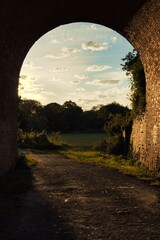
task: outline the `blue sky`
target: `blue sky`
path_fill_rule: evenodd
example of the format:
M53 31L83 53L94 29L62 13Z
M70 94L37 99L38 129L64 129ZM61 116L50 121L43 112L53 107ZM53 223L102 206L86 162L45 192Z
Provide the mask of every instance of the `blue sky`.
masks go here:
M118 102L125 106L129 106L129 98L130 92L128 79L121 67L122 59L128 52L133 50L133 48L128 41L116 32L103 26L95 24L81 22L83 23L74 23L60 26L41 37L32 47L28 53L23 63L20 74L20 80L19 93L22 98L34 99L39 101L43 104L47 104L52 102L56 102L62 104L66 101L71 100L75 102L85 110L89 110L94 106L101 104L105 105L114 101Z

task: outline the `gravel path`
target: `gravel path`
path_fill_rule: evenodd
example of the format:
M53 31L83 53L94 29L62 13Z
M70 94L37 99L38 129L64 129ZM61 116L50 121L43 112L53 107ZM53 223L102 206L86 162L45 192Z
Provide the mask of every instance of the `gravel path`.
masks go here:
M133 239L140 240L160 240L160 188L151 186L147 183L142 182L113 170L92 165L75 162L60 155L56 154L31 154L40 163L30 170L18 170L8 177L8 183L11 181L26 181L29 186L28 190L15 193L10 192L1 194L0 203L0 240L83 240L129 240ZM0 183L3 183L3 178Z

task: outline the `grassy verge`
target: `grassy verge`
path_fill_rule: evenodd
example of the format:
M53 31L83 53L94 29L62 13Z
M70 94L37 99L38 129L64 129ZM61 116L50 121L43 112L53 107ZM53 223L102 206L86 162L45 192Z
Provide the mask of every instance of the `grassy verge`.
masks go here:
M36 160L29 156L23 155L24 154L20 155L19 155L17 163L17 166L15 167L20 168L30 168L36 166L38 164Z
M152 185L155 185L160 186L160 173L156 173L149 171L146 167L142 166L138 163L133 161L134 160L125 160L123 156L119 156L109 155L99 151L91 151L87 150L83 151L76 149L68 149L70 150L63 151L59 151L59 153L64 155L76 161L93 164L110 168L117 170L125 174L138 178L139 180L150 181Z

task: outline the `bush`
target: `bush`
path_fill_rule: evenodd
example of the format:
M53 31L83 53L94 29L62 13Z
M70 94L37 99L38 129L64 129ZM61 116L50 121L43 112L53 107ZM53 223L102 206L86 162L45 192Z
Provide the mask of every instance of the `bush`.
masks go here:
M94 148L94 149L102 151L107 153L108 154L119 155L123 155L125 154L124 147L124 140L122 136L117 134L118 135L109 136L98 145Z
M18 139L18 146L21 147L26 148L43 149L58 149L63 147L63 144L59 141L58 140L58 134L55 135L55 139L52 135L48 137L48 136L45 131L40 132L42 133L38 133L31 131L33 132L26 133L21 130L19 130Z

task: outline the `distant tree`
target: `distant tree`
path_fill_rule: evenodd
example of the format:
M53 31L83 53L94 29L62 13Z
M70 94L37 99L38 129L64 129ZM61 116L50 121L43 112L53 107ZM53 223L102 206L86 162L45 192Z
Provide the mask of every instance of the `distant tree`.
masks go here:
M77 106L78 105L74 102L70 101L67 101L62 105L63 109L63 119L65 123L66 131L79 131L81 128L81 119L83 111L81 107Z
M45 129L47 124L47 119L43 116L42 115L42 110L43 108L40 102L33 100L24 99L19 101L19 109L18 118L19 128L26 132L35 131L39 132Z
M116 114L121 114L123 116L127 115L125 114L131 111L129 109L128 107L125 107L116 102L114 102L109 104L108 104L101 107L98 111L98 115L101 120L103 120L104 123L106 123L109 119L110 114L113 114L113 116Z
M81 129L86 132L99 132L103 131L103 129L104 121L101 121L101 120L98 115L97 111L93 110L88 110L90 111L84 111L83 114L82 120Z
M112 103L102 107L99 111L99 113L100 117L104 119L105 123L104 124L104 129L108 134L109 135L105 142L105 147L107 152L113 154L122 154L127 155L129 142L131 126L132 125L132 121L130 112L131 112L129 108L123 106L115 102Z
M120 64L122 65L122 69L125 71L128 76L130 76L130 80L131 92L132 92L131 97L132 108L133 116L141 115L145 110L146 104L146 82L145 75L144 71L143 66L140 59L139 53L137 53L134 49L133 52L129 52L122 60L124 61L124 64Z
M43 111L44 116L47 118L48 122L47 130L48 132L52 132L54 131L56 132L61 131L63 130L64 122L62 115L62 113L63 109L61 105L57 103L51 103L44 106Z

